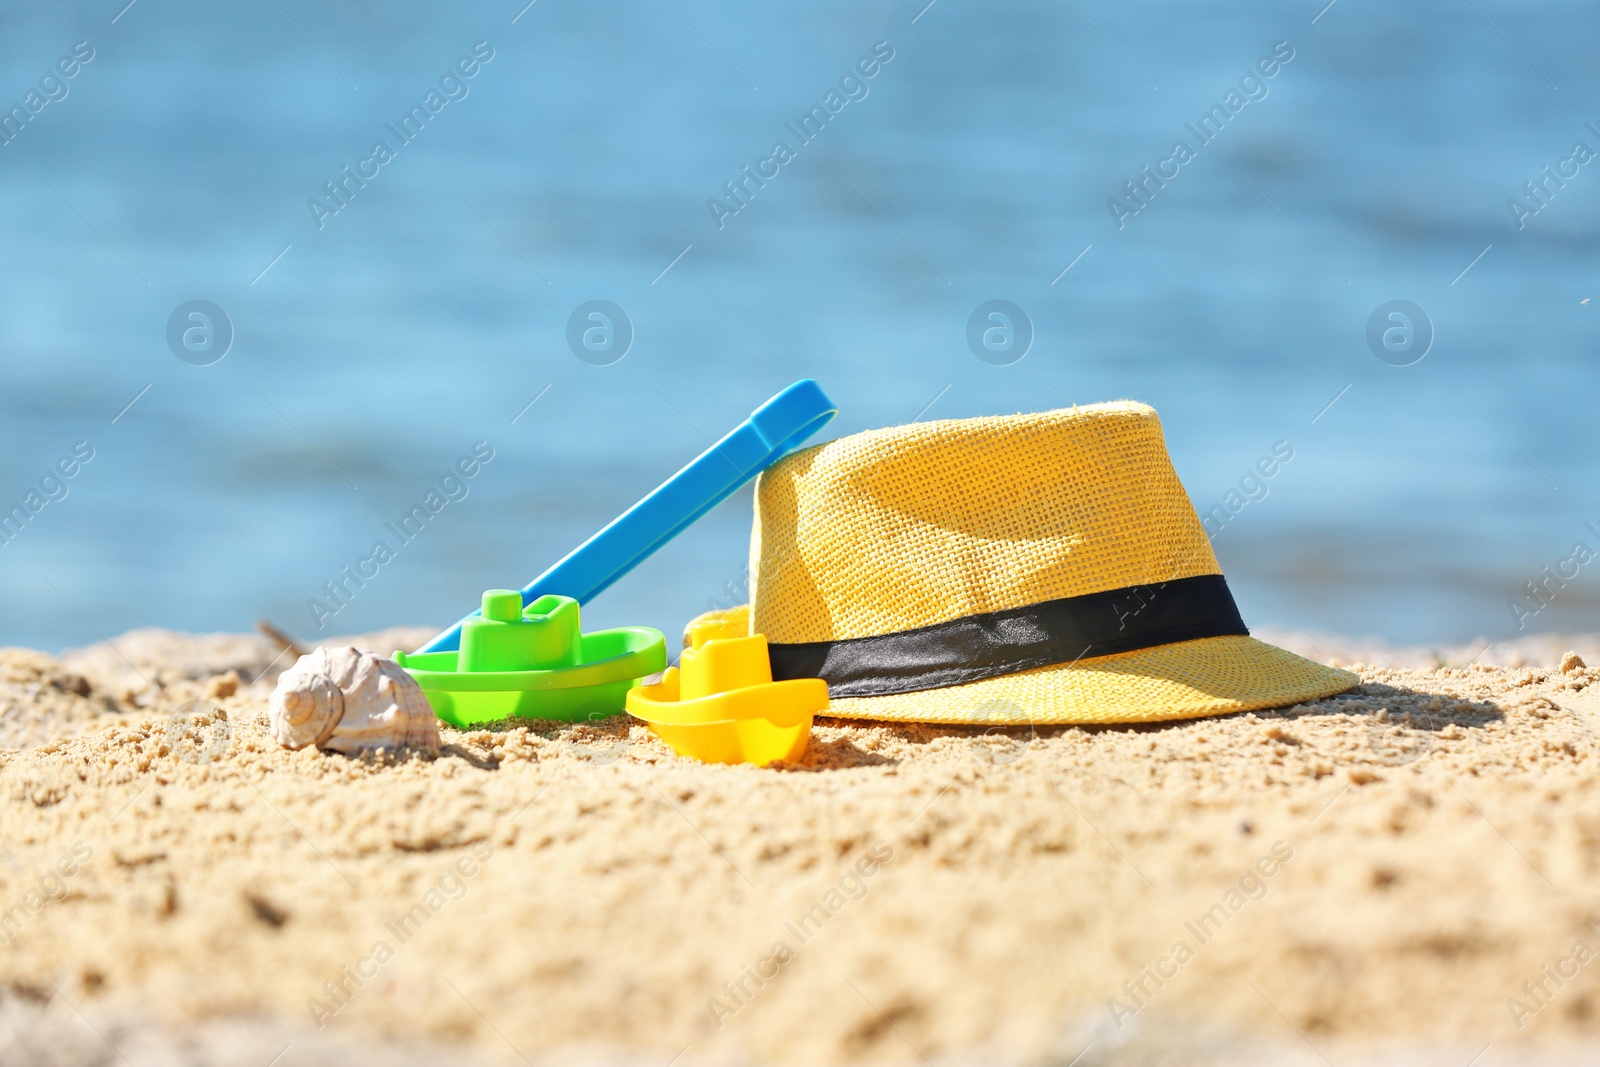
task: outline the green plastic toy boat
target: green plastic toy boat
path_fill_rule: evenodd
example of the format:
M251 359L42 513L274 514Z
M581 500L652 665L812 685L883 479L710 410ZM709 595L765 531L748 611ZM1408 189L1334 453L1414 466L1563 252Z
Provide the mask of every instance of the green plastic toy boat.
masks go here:
M519 591L491 590L483 594L482 617L465 620L459 651L394 654L395 661L414 677L439 718L459 728L513 717L582 721L623 713L628 690L666 669L665 635L651 627L628 627L581 633L579 603L569 596L545 595L523 608Z

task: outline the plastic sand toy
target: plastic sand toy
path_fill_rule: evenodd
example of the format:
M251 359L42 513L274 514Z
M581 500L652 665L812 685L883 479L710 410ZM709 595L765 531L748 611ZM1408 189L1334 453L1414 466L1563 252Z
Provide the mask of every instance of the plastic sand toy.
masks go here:
M483 594L481 615L464 619L459 650L409 654L397 652L393 659L418 682L438 718L459 727L517 717L579 721L622 713L627 693L643 679L666 669L665 639L660 631L647 627L628 627L581 633L579 603L569 596L543 595L524 608L521 594L514 590L490 590Z
M777 460L799 446L836 415L837 407L814 380L804 379L784 389L681 470L521 590L521 604L531 605L547 594L561 594L585 604ZM469 616L419 649L419 654L459 649L463 624L476 616Z
M660 682L627 692L626 711L643 721L678 754L713 763L751 763L759 765L798 759L807 748L814 715L828 707L827 683L815 678L772 681L766 636L720 636L731 631L723 619L694 623L690 633L691 646L683 651L678 668L668 668Z

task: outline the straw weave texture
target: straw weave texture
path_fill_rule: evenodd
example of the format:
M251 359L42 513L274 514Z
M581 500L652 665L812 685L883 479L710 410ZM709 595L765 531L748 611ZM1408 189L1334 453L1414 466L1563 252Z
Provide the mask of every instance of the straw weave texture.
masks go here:
M1167 454L1158 415L1145 404L1122 401L1041 413L929 422L861 433L793 454L763 473L758 483L750 562L752 592L748 628L775 643L804 643L881 635L1044 601L1221 572L1210 544ZM1357 677L1241 635L1182 642L921 692L833 700L828 714L875 719L983 724L1152 721L1259 709L1327 696L1356 685ZM743 625L745 608L728 612Z
M1220 571L1202 526L1168 458L1157 413L1146 405L1125 401L1044 413L929 422L860 433L794 454L760 476L751 563L754 626L774 643L831 640L892 633L979 613Z
M1355 674L1309 661L1280 648L1243 636L1225 636L1178 643L1112 656L1081 660L1069 666L1049 667L941 689L879 697L831 700L827 715L881 720L1002 725L1010 724L1147 722L1197 717L1289 705L1341 692L1360 682Z

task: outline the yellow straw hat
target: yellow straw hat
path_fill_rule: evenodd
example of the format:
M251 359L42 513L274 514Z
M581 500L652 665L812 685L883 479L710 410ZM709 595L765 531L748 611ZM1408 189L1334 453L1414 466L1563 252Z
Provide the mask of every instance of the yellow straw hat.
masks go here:
M760 475L751 550L752 604L723 613L734 626L768 637L774 678L821 677L830 683L830 715L888 720L958 723L1115 723L1199 717L1289 704L1338 693L1358 683L1356 674L1315 663L1249 637L1201 524L1168 458L1157 413L1145 404L1125 401L1032 414L930 422L864 432L795 453Z

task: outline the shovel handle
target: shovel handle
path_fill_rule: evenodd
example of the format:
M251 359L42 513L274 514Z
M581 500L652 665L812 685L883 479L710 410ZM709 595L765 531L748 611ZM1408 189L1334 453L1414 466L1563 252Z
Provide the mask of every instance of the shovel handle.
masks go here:
M519 591L525 606L547 594L566 595L586 604L774 462L795 449L832 419L838 408L816 381L804 378L783 390L662 484ZM458 650L463 619L418 649L419 653Z

